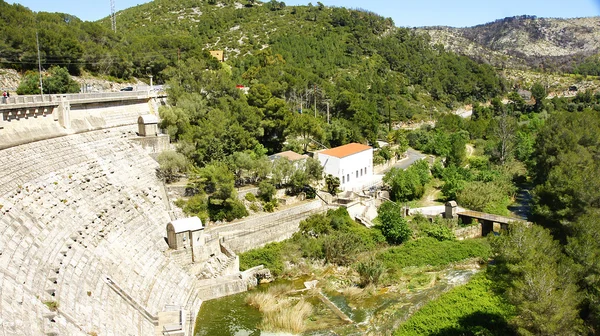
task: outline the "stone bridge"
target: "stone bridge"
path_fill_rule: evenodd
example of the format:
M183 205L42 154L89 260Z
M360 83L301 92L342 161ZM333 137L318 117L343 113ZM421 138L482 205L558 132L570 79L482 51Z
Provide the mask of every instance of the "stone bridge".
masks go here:
M5 103L0 104L0 149L50 138L89 131L134 124L140 115L149 114L158 115L158 106L165 103L167 96L163 93L158 93L151 91L131 91L129 92L67 94L14 96L7 99Z
M476 211L459 208L454 200L445 204L444 218L457 218L464 224L472 224L474 220L481 224L481 236L484 237L493 232L498 233L502 231L508 230L509 225L516 222L523 222L522 219L497 215Z
M509 225L514 222L521 222L521 219L502 216L496 215L475 211L469 210L458 212L457 215L463 224L471 224L475 218L481 225L481 235L485 237L487 235L493 232L498 233L502 230L508 230Z

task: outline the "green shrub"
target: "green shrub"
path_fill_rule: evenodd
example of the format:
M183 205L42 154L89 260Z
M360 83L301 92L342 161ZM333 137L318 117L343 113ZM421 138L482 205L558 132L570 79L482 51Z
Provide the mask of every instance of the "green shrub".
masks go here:
M247 201L252 202L256 201L256 196L252 193L249 192L245 194L244 197Z
M391 248L377 255L378 259L383 261L385 265L388 269L400 269L410 266L424 266L428 265L435 266L443 266L470 258L481 258L486 259L490 257L491 251L489 244L485 239L480 239L457 241L439 241L434 238L426 237L407 242L401 246Z
M424 229L424 233L429 237L435 238L436 240L441 241L450 240L455 240L456 238L453 231L449 228L445 226L433 224L429 226Z
M356 253L372 250L385 243L386 239L379 230L367 228L357 223L350 218L345 208L339 208L335 210L329 210L324 214L315 214L300 223L300 230L295 234L293 238L300 248L303 257L314 259L324 259L328 262L340 265L348 265Z
M223 220L230 221L247 216L248 212L243 203L237 199L232 199L230 198L224 201L219 200L211 197L208 202L208 210L210 218L214 221L221 221Z
M249 207L251 211L256 212L257 212L261 209L259 207L256 203L252 203Z
M316 260L325 258L325 255L323 247L323 242L324 238L318 238L310 237L300 236L297 240L299 244L301 249L302 257Z
M431 174L432 172L433 177L440 179L442 178L442 176L444 168L442 163L440 159L436 159L431 169Z
M165 179L166 183L170 183L178 181L181 175L186 172L188 164L186 157L182 154L174 151L163 151L158 155L157 160L159 164L158 176Z
M356 266L356 270L359 274L360 278L360 286L365 287L371 284L377 285L380 279L386 271L385 267L382 262L374 258L369 258L368 260L359 262Z
M196 216L200 218L203 222L207 221L209 216L208 211L207 197L204 193L200 193L193 196L189 198L187 202L182 200L178 200L178 207L183 201L183 206L182 208L185 214L189 216Z
M271 271L275 277L283 272L284 266L281 254L284 243L271 243L264 246L264 247L252 250L239 254L240 260L240 270L243 271L259 265L263 265Z
M259 186L258 187L259 191L258 192L258 197L265 202L270 202L273 198L276 192L276 189L274 185L270 182L265 180L265 181L260 182Z
M393 202L384 202L378 210L378 217L381 224L378 227L383 235L390 244L400 244L410 238L411 234L411 231L407 224L406 220L402 215L402 208Z
M182 208L185 206L186 202L184 199L178 199L174 201L174 203L177 207Z
M469 166L474 169L485 170L489 169L489 158L485 156L473 156L468 159L469 163Z
M273 201L265 202L263 206L265 211L269 212L273 212L274 210L277 206L277 201L275 200L271 200Z
M351 219L346 209L344 208L339 208L334 210L329 210L324 214L315 214L300 222L300 232L305 235L314 236L318 236L331 233L333 232L347 229L354 225L358 225Z
M394 334L396 336L423 335L514 335L515 331L510 328L507 322L515 313L515 309L500 296L492 291L493 283L483 274L478 274L473 277L467 285L457 287L444 294L438 299L428 303L408 319Z
M323 249L326 262L342 266L348 265L355 259L355 254L361 251L361 242L355 233L349 232L338 232L324 238L323 245Z
M50 311L57 311L59 307L59 303L56 301L45 301L44 304L48 307Z

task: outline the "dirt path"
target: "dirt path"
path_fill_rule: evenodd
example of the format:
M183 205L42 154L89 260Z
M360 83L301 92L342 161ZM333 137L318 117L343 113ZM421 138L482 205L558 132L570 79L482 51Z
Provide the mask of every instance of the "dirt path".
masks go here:
M471 144L466 144L467 156L468 157L474 156L473 155L473 154L475 150L474 146Z
M421 203L421 207L440 205L441 203L437 201L436 200L440 198L441 194L441 190L435 187L430 188L432 189L428 189L422 199Z

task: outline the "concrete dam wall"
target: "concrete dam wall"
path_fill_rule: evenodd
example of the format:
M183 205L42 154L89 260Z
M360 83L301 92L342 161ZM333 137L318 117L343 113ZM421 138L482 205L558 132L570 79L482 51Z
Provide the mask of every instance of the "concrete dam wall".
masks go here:
M165 225L170 220L160 181L155 176L156 163L141 146L130 140L136 137L137 124L80 133L32 142L0 150L0 280L0 333L4 335L87 335L94 332L100 335L156 335L156 316L168 305L183 307L195 314L201 303L194 277L166 256ZM0 134L13 133L24 124L31 124L33 130L40 130L43 123L18 120L18 127L10 126L0 130ZM107 123L109 114L118 112L105 110L99 112ZM141 107L128 115L137 117ZM88 111L88 115L96 115L98 111ZM50 130L61 130L54 124Z
M11 97L6 104L0 104L0 149L31 142L60 136L113 127L136 124L138 116L146 114L158 115L158 103L165 97L158 97L145 91L139 92L129 92L86 94L52 95L38 96L23 96Z

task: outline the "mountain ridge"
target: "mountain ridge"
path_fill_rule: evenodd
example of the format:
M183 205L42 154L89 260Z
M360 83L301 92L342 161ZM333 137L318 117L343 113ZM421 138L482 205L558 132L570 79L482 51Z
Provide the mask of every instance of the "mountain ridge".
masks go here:
M430 36L432 44L441 44L449 50L498 67L511 67L569 71L573 69L575 64L600 52L600 16L577 18L542 18L524 15L500 19L489 23L463 28L456 28L443 26L423 27L414 29Z

